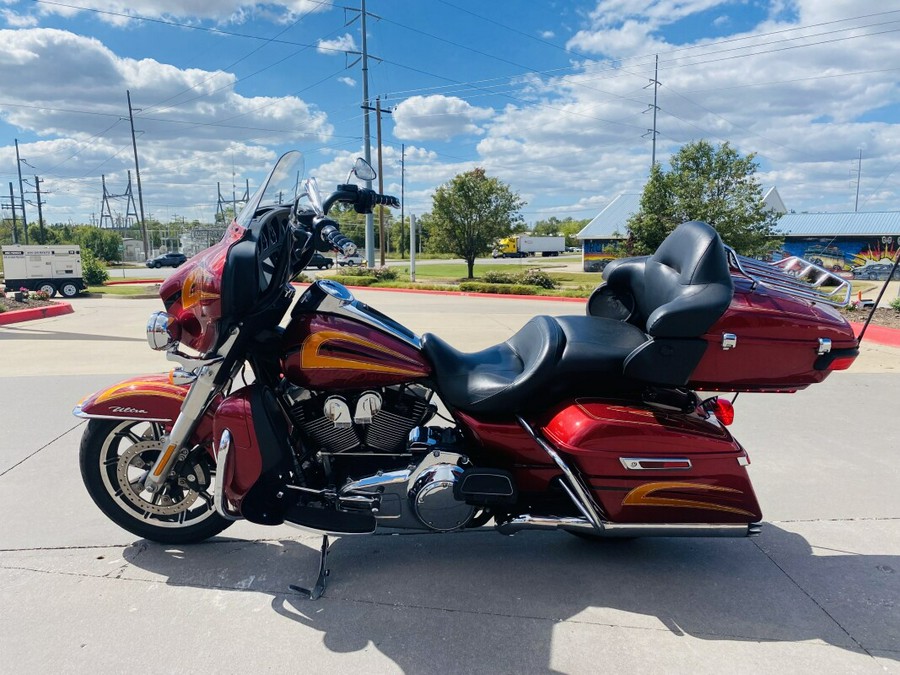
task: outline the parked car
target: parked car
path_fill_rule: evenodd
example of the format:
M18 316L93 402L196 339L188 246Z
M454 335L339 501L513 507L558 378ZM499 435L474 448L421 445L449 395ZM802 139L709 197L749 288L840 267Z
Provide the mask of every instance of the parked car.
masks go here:
M320 253L315 252L306 267L310 268L314 267L318 269L329 269L335 264L332 258L325 256Z
M363 264L363 259L361 255L357 254L346 256L342 254L338 254L337 258L337 262L339 266L358 266Z
M149 268L171 267L176 268L186 262L187 258L185 254L176 252L167 252L146 261L146 266Z
M853 275L855 279L877 280L882 281L887 279L893 267L892 265L877 263L854 268ZM900 279L900 267L894 272L893 279Z

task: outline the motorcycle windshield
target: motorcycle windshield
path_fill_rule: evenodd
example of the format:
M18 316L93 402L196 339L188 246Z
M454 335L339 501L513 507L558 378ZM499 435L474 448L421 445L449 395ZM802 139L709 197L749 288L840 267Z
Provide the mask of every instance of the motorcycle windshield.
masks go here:
M246 228L258 210L261 208L292 203L297 197L299 192L303 185L302 180L305 169L304 156L298 151L291 151L281 156L266 178L238 215L235 221L241 226Z

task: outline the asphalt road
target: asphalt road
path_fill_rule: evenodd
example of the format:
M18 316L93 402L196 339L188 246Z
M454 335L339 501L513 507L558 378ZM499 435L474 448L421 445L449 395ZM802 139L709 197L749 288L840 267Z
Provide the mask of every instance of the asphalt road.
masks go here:
M450 535L371 536L336 540L330 558L332 576L326 597L313 604L288 589L289 583L310 583L320 539L287 527L267 528L239 522L214 541L191 547L165 547L134 538L102 517L81 486L76 453L84 424L69 413L83 395L135 373L167 371L169 364L143 342L143 326L155 300L79 299L72 315L0 327L0 394L4 403L0 447L0 654L3 673L120 672L148 668L165 672L215 672L614 673L900 673L900 491L898 487L897 402L900 398L900 350L868 346L854 368L795 395L740 395L733 432L751 453L750 471L766 518L762 535L749 540L645 539L591 543L560 533L527 532L508 539L488 530ZM358 296L419 332L436 331L460 349L474 350L504 339L535 313L581 313L580 303L445 296L363 291Z

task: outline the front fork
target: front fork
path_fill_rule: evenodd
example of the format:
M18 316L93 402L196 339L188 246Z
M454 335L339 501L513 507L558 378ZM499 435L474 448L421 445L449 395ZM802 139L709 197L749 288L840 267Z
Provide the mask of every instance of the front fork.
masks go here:
M193 359L176 351L167 353L167 358L181 364L183 368L174 370L173 377L184 383L191 382L191 386L183 402L178 416L167 438L165 438L166 447L154 463L147 475L144 484L145 489L152 493L160 491L167 480L172 468L183 452L190 449L187 445L209 404L231 378L220 380L219 375L225 363L232 363L232 368L237 365L227 357L238 336L238 330L234 329L219 351L223 355L210 359ZM183 367L191 365L196 366L189 372Z

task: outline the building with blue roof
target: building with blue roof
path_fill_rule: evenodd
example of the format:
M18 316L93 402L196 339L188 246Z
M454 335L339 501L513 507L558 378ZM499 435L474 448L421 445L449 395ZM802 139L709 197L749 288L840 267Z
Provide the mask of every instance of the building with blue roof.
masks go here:
M764 193L764 200L770 210L781 215L775 228L785 239L780 251L773 251L773 258L795 255L852 278L885 279L890 272L890 265L900 249L900 211L832 213L789 213L776 188L771 186ZM616 197L576 235L583 243L583 269L588 272L602 271L606 264L616 257L617 246L628 236L627 223L630 217L640 210L640 193L622 193Z

